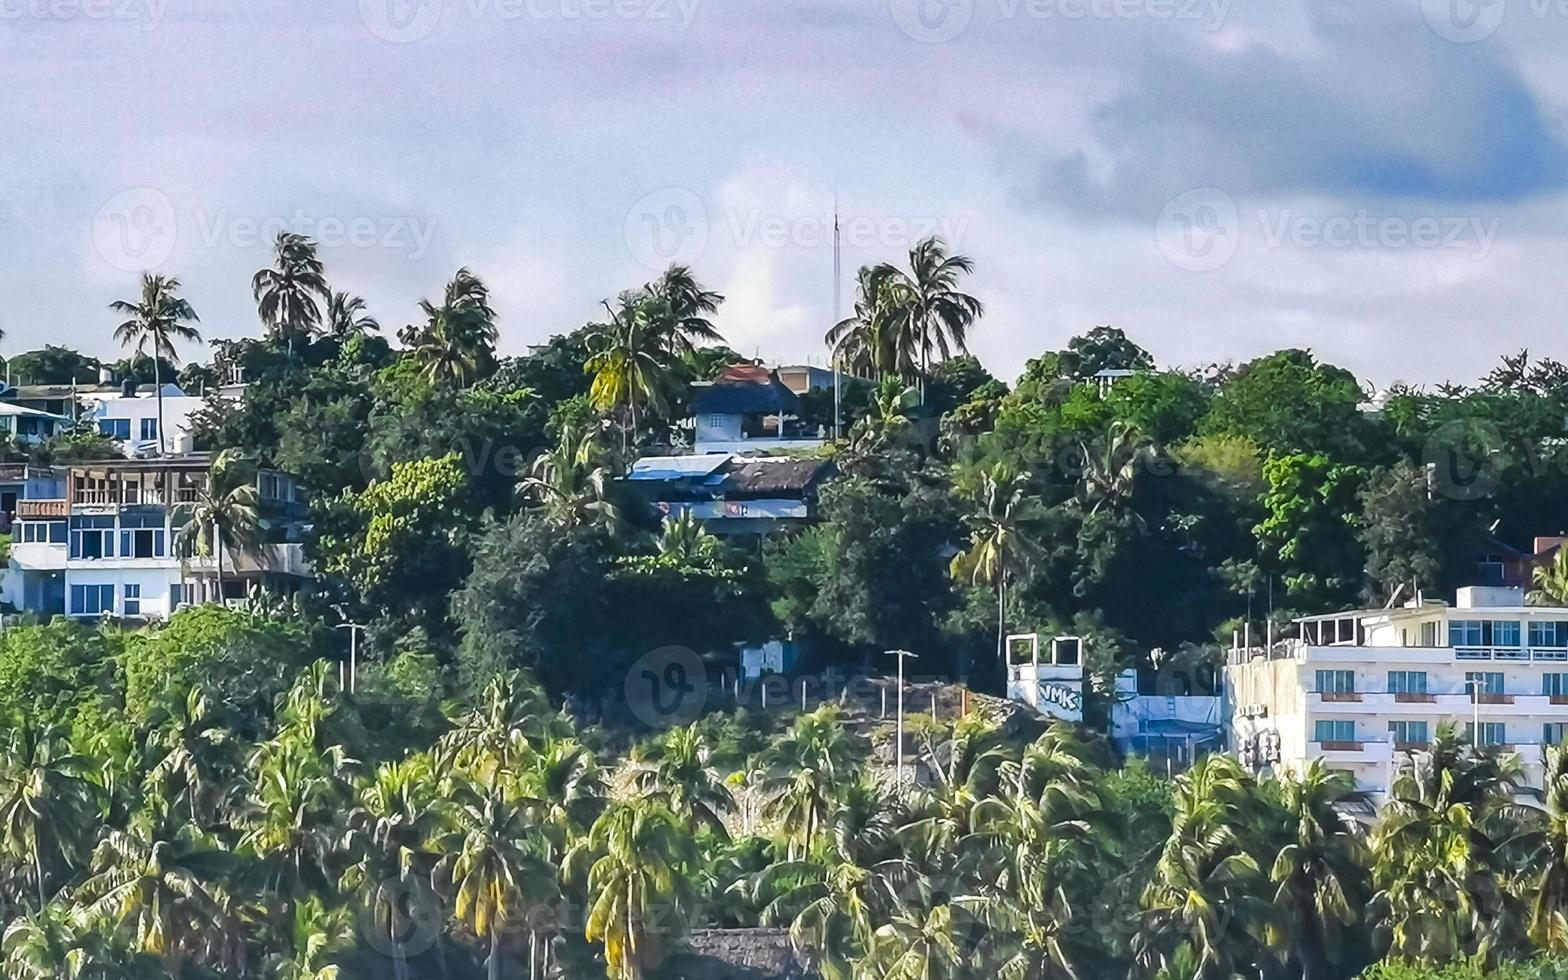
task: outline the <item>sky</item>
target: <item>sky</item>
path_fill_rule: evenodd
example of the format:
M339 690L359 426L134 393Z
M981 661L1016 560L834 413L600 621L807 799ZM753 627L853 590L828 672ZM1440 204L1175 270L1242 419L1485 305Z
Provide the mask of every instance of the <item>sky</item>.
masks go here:
M0 0L0 353L59 343L113 357L111 300L133 296L143 270L178 276L210 339L259 332L249 281L283 227L316 237L333 286L362 295L385 328L398 329L464 265L491 285L506 353L592 320L601 302L681 261L726 297L716 323L733 348L774 362L826 361L822 335L835 318L832 217L837 208L843 246L839 310L848 312L857 267L903 260L916 239L935 233L975 263L967 288L986 304L970 348L1001 377L1099 323L1121 327L1168 366L1240 361L1280 347L1307 347L1376 385L1475 380L1507 351L1568 359L1563 292L1568 247L1568 0L547 0Z

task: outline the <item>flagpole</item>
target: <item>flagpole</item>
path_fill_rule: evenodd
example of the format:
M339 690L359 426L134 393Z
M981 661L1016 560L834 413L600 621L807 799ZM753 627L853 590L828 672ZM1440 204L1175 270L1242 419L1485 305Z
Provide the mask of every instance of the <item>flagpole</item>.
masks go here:
M840 302L841 274L840 237L836 192L835 188L834 199L833 245L833 327L837 326L841 319ZM834 416L833 434L835 442L840 438L841 416L840 371L838 352L835 345L830 351L833 368Z

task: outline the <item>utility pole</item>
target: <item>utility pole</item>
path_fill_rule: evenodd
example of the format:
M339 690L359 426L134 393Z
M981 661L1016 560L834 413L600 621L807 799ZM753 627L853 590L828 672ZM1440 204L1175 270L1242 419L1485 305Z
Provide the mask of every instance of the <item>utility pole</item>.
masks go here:
M895 782L898 794L902 796L903 788L904 705L904 659L918 659L918 655L902 650L891 650L886 652L897 657L897 674L898 694L896 712L896 757Z

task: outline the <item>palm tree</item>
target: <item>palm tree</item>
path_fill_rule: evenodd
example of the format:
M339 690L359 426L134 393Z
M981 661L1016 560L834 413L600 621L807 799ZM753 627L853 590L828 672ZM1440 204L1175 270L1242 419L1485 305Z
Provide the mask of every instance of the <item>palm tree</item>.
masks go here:
M1006 588L1009 573L1022 574L1039 551L1035 537L1044 518L1044 510L1038 499L1030 491L1030 474L1016 470L1003 460L980 473L970 492L977 508L965 519L970 529L969 548L955 555L949 565L953 578L994 587L997 593L997 641L998 663L1006 667Z
M1359 799L1351 774L1326 768L1321 759L1314 759L1298 778L1283 778L1280 786L1287 831L1293 839L1279 852L1269 876L1277 886L1275 901L1289 926L1287 934L1305 980L1344 975L1345 970L1333 953L1341 946L1338 937L1353 930L1365 893L1366 846L1361 826L1343 808Z
M1171 831L1144 894L1144 930L1136 940L1138 958L1157 967L1170 965L1175 958L1190 954L1196 966L1192 977L1231 977L1261 949L1261 935L1274 916L1273 908L1263 896L1264 876L1244 834L1250 829L1251 780L1234 759L1210 755L1176 780Z
M923 914L917 912L897 914L887 923L876 930L871 958L874 972L868 975L884 980L959 980L977 975L970 967L954 920L953 907L942 903Z
M968 330L984 311L981 302L958 289L960 276L973 272L972 262L966 256L949 254L946 245L940 238L930 237L919 242L909 251L909 271L884 264L873 269L872 278L892 285L891 308L895 322L901 322L920 355L922 405L924 392L924 375L929 373L933 348L943 360L966 351Z
M720 836L727 836L721 815L734 810L734 799L723 780L710 764L712 749L705 737L701 721L669 731L648 749L644 767L636 772L636 786L644 798L658 800L688 820L693 831L704 828Z
M666 350L674 353L689 352L699 343L714 344L722 343L723 339L707 315L715 313L724 299L723 295L707 289L697 282L688 266L671 265L660 277L644 287L643 293L655 303L651 312L656 331L663 339Z
M832 350L834 360L845 370L886 381L893 378L909 381L918 374L918 344L910 330L910 320L902 315L897 302L895 285L871 267L862 267L857 276L857 297L852 315L834 325L825 336L825 341Z
M184 803L186 815L200 827L207 827L216 819L218 806L224 786L224 775L232 768L231 749L232 733L222 723L200 685L193 685L184 697L170 695L151 720L145 744L151 764L144 779L148 794L163 799L174 799Z
M367 312L366 304L363 298L342 292L330 292L325 313L326 331L340 343L357 334L379 331L380 323Z
M321 327L321 311L317 301L330 295L315 241L297 233L279 232L274 244L275 268L261 269L252 279L253 294L262 323L273 335L286 338L289 354L293 355L296 338L308 338Z
M662 533L656 542L657 552L685 568L710 568L719 560L725 547L718 538L706 530L693 516L691 510L682 510L677 516L664 518Z
M1521 780L1517 760L1474 748L1447 723L1440 726L1429 750L1403 763L1372 841L1374 883L1379 890L1372 900L1381 920L1375 932L1392 956L1427 965L1498 946L1514 923L1523 920L1511 906L1516 899L1503 888L1504 864L1499 838L1520 815L1511 800Z
M850 447L857 452L876 454L885 452L899 442L911 424L910 413L919 403L919 394L915 388L905 386L902 380L890 375L882 380L874 392L866 414L857 420L850 433Z
M1547 749L1543 777L1546 826L1536 835L1534 853L1528 865L1541 868L1535 886L1535 896L1531 918L1531 940L1554 954L1568 950L1568 749L1559 745Z
M1130 513L1141 528L1141 521L1130 508L1138 470L1148 451L1148 442L1126 423L1118 421L1110 425L1104 445L1100 447L1082 446L1084 465L1076 493L1076 502L1086 517L1105 512L1116 517Z
M237 822L243 830L238 850L258 860L268 893L292 903L327 887L339 844L335 820L347 801L347 790L336 777L345 760L321 753L295 728L287 728L272 740L259 745L249 763L249 790Z
M1532 572L1532 583L1534 587L1527 595L1527 603L1533 605L1548 605L1563 606L1568 605L1568 547L1559 547L1551 563L1535 567Z
M190 324L200 320L190 303L178 295L181 284L177 278L148 274L143 276L141 298L137 301L118 300L110 304L110 309L127 317L115 330L113 338L124 347L134 347L137 356L150 353L152 359L157 410L158 455L162 455L166 446L160 366L163 361L173 364L179 363L175 341L201 342L200 332Z
M224 602L224 552L259 547L262 541L263 527L253 469L235 448L220 453L211 464L205 482L197 491L195 503L179 505L176 538L188 553L215 559L218 600Z
M436 757L441 766L456 769L487 788L499 787L505 781L514 779L528 768L535 753L533 739L544 739L555 733L557 724L543 691L516 670L496 675L488 682L477 703L438 743Z
M120 929L134 950L159 957L168 973L178 980L187 962L201 962L221 971L235 972L235 960L242 943L230 900L220 883L233 874L233 859L187 823L173 833L153 815L143 813L128 830L110 830L93 854L90 876L71 894L86 922Z
M584 366L586 372L594 376L589 396L595 407L604 412L624 411L623 450L636 438L639 426L639 408L660 415L667 411L675 374L670 321L673 317L658 301L632 295L621 296L619 312L604 303L611 322L594 327L588 339L590 355Z
M421 327L407 326L400 333L400 339L412 348L412 355L431 383L451 383L463 388L489 370L494 361L494 349L498 335L488 287L467 268L460 268L445 288L440 307L425 298L419 304L427 320Z
M563 531L586 525L600 527L613 533L620 528L621 513L609 497L610 474L603 462L594 434L569 421L562 426L556 446L535 459L521 485L521 493L543 507L548 520Z
M792 860L804 858L827 820L833 805L837 789L865 756L867 750L864 740L844 725L841 710L834 705L825 704L812 712L796 716L790 730L770 747L765 757L770 773L761 788L765 798L764 817L777 822L788 843L789 856Z
M352 915L346 908L328 909L319 898L313 897L295 906L288 951L272 955L269 962L270 974L278 980L340 980L341 967L331 961L352 950L355 944Z
M407 945L418 927L407 904L408 896L426 893L426 880L420 871L426 857L423 844L435 794L428 756L421 754L382 764L358 793L358 805L348 814L344 850L354 856L339 885L345 890L361 892L371 923L392 949L393 973L396 980L408 980Z
M437 886L455 902L454 916L471 928L477 938L490 942L487 963L489 980L498 980L501 974L501 934L524 921L525 903L545 901L555 896L556 872L541 856L538 834L522 809L509 800L501 787L493 786L481 793L473 784L460 784L441 813L447 829L432 841L432 849L441 856L432 874Z
M642 980L646 971L657 968L664 954L663 942L675 917L679 917L694 901L691 876L699 855L679 819L666 807L641 801L613 806L596 821L587 838L568 855L568 866L578 878L585 864L589 903L585 938L603 943L607 970L612 980Z
M8 924L0 941L0 957L3 961L5 975L12 980L113 980L122 974L103 957L103 942L92 931L83 929L72 915L69 906L55 903L32 915L16 917Z
M40 910L47 904L46 886L51 866L76 864L93 815L91 793L83 774L86 759L72 753L64 731L54 726L38 726L26 721L11 731L0 766L0 850L15 866L28 869L24 874L33 878Z

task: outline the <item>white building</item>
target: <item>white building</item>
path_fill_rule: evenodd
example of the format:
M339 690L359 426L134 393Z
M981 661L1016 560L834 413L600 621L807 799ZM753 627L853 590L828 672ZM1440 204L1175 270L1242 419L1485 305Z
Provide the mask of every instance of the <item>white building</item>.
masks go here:
M218 565L215 558L183 553L175 539L207 481L211 458L203 453L152 459L100 461L72 466L58 487L59 497L32 497L18 501L6 598L16 608L46 616L60 614L77 617L165 618L181 605L218 600ZM311 576L301 548L306 515L303 496L292 477L268 469L257 473L257 491L266 542L258 550L223 553L223 599L244 599L252 585L287 593L303 588Z
M1448 722L1481 744L1499 746L1519 757L1530 785L1540 786L1543 749L1562 741L1568 730L1568 607L1526 606L1517 587L1478 586L1459 590L1454 605L1428 599L1389 609L1361 610L1299 620L1301 637L1262 649L1233 651L1226 672L1229 744L1247 764L1299 772L1312 758L1353 774L1358 788L1384 803L1399 761L1428 747L1440 724Z
M134 387L128 385L120 388L98 389L82 392L81 397L86 406L86 416L102 434L115 438L123 444L127 457L148 456L158 454L159 401L156 388L150 385ZM162 452L178 454L189 453L193 448L190 432L190 417L203 403L203 399L186 395L178 385L165 382L163 389L162 412L165 435Z
M693 450L696 454L731 453L739 454L821 448L827 435L820 428L802 428L799 422L801 407L798 395L783 384L775 371L757 365L741 364L729 366L717 380L693 385L690 402L694 428Z

